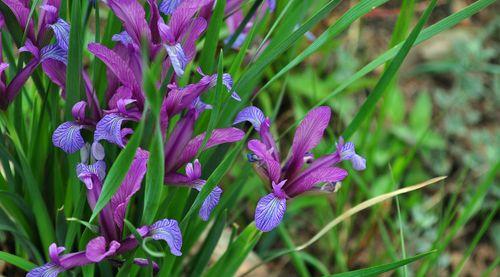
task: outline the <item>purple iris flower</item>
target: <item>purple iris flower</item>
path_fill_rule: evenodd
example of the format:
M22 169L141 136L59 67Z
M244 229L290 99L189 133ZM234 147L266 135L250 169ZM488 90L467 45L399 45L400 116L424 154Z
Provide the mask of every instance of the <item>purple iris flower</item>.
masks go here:
M118 190L112 197L110 202L104 208L99 215L99 235L88 242L85 251L62 255L60 254L66 249L53 244L49 247L51 261L30 271L27 276L55 276L70 269L92 263L97 263L114 256L126 253L138 247L138 240L132 234L122 240L125 215L129 203L133 195L139 190L147 169L149 153L139 148L136 153L129 170ZM106 173L106 165L103 160L105 156L104 149L99 142L95 142L90 146L81 146L82 163L78 164L76 169L78 178L84 183L87 189L87 200L90 208L94 209L101 192L102 186ZM162 219L149 226L142 226L136 230L143 239L148 238L165 241L168 245L172 254L178 256L182 255L181 251L182 243L182 235L176 219ZM79 121L84 115L85 103L75 105L73 112L75 120ZM145 266L150 263L144 259L134 259L135 264ZM158 271L158 265L153 263L154 270Z
M350 160L355 170L362 170L366 167L364 158L356 154L353 143L349 142L345 143L341 137L335 152L316 159L310 151L318 145L329 122L331 113L330 108L324 106L313 109L306 116L297 128L287 160L281 165L281 156L270 130L270 121L259 108L251 106L241 110L233 124L249 121L260 134L260 140L255 139L248 141L248 147L252 152L248 157L250 162L254 163L257 173L272 187L272 192L259 200L255 213L255 221L257 228L264 232L271 231L282 221L286 208L286 201L309 191L317 190L328 191L333 190L337 187L337 183L343 180L347 175L347 170L334 166L343 160Z

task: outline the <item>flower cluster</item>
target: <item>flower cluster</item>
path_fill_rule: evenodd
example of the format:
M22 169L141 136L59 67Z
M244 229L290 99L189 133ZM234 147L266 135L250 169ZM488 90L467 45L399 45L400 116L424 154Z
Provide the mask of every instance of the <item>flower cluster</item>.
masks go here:
M176 81L185 74L186 67L196 56L196 43L205 30L213 8L213 0L162 1L159 5L155 0L148 0L149 15L138 0L106 0L105 3L123 24L123 31L112 36L115 45L111 48L98 43L90 43L87 49L107 66L107 84L105 106L101 106L87 73L83 70L81 74L85 89L86 99L75 104L72 109L73 120L62 123L53 133L52 141L55 146L70 154L80 151L82 161L76 166L77 177L86 185L88 205L93 210L100 195L106 174L105 148L102 143L110 143L124 149L134 130L134 124L141 120L147 106L142 85L142 71L160 56L163 60L160 80L167 83L167 92L162 100L160 119L164 145L165 167L164 184L189 187L200 191L206 182L202 177L202 167L196 157L205 139L205 133L194 135L195 125L201 114L212 106L201 101L201 96L216 85L219 75L206 75L198 68L199 81L180 87ZM3 74L8 65L3 63L0 54L0 108L6 109L15 98L24 84L40 65L50 80L61 88L63 97L65 97L66 70L69 42L70 25L59 17L60 0L46 0L39 6L40 12L37 24L29 20L31 7L28 1L7 0L3 1L16 18L20 27L26 31L26 42L19 52L28 52L33 57L9 84L5 84ZM72 268L98 262L131 251L139 245L134 235L125 236L124 223L125 213L133 195L139 190L146 171L149 153L139 148L124 180L115 194L99 214L98 235L87 244L85 251L61 255L65 249L54 244L50 246L50 262L31 271L28 276L53 276ZM181 255L182 237L177 221L172 219L162 219L151 225L138 228L137 232L144 238L166 241L173 255ZM203 150L222 144L240 141L245 134L237 128L214 129L204 146ZM202 204L199 213L200 219L208 221L223 192L217 185ZM235 101L240 101L239 95L232 90L233 80L229 74L225 73L221 76L222 82ZM238 11L242 1L227 1L232 10L226 13ZM151 262L138 257L134 262L139 265L147 265ZM148 49L148 59L144 62L141 49ZM0 16L0 29L4 26L3 16ZM170 69L176 72L173 76L167 73ZM55 37L55 43L49 42Z
M253 152L248 155L248 160L255 164L255 171L272 187L272 192L258 201L255 213L255 221L257 228L264 232L271 231L282 221L286 208L286 201L309 191L324 191L329 192L337 190L340 182L347 176L347 170L334 166L344 160L350 160L355 170L364 170L366 165L365 159L355 153L354 143L349 142L345 143L341 137L334 153L315 159L311 151L318 145L330 120L331 112L329 107L319 107L310 111L297 128L290 151L285 162L281 166L281 156L276 143L270 131L270 119L265 117L264 113L256 107L251 106L244 109L238 114L234 124L249 121L260 135L260 140L255 139L248 141L248 148Z

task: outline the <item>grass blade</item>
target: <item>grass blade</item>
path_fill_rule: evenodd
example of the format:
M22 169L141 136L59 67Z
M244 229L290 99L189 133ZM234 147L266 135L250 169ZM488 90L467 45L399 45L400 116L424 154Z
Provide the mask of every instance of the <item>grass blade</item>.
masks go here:
M30 271L32 269L36 267L36 265L18 256L2 251L0 251L0 260L2 260L6 262L22 269L26 271Z
M233 276L236 271L244 260L248 254L253 248L259 239L262 234L256 227L253 223L246 227L243 231L228 248L224 254L219 259L208 271L204 276L210 277L223 276Z
M326 43L332 40L332 38L339 34L347 28L355 21L371 11L375 8L387 2L389 0L371 0L367 1L362 1L342 15L339 19L324 32L310 45L277 73L259 90L259 92L265 90L272 83L319 49Z
M435 249L431 251L414 256L413 257L401 260L391 263L372 267L363 269L336 274L331 276L340 277L363 276L367 277L370 276L378 276L383 273L393 270L411 263L416 261L436 252Z
M217 0L205 37L204 45L200 57L200 66L205 73L207 74L211 73L213 69L217 45L219 38L219 34L224 16L224 9L226 4L226 0Z
M389 66L383 74L366 100L352 121L347 127L342 135L344 138L348 140L366 119L371 115L375 108L377 103L383 96L387 86L392 80L402 64L405 58L408 54L429 17L436 4L436 0L432 0L415 27L407 38Z

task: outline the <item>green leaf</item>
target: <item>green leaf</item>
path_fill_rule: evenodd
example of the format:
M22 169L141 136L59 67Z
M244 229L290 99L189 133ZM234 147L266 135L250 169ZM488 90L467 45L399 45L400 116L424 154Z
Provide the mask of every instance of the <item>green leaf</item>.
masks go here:
M424 91L419 93L411 111L409 122L413 130L416 134L420 134L426 130L430 126L432 117L432 101L430 97L428 92Z
M106 205L119 188L129 169L135 156L136 151L140 144L144 129L145 121L145 114L143 114L142 119L124 149L120 153L110 169L108 174L105 179L101 193L90 218L89 222L92 222L99 213ZM143 111L147 111L147 106L146 104Z
M398 268L416 261L436 252L437 251L434 250L424 253L405 259L400 260L392 263L381 265L363 269L336 274L331 276L337 277L341 277L362 276L366 277L371 276L378 276L381 274Z
M310 45L285 66L268 81L258 92L265 90L272 83L319 49L326 43L331 41L335 37L351 25L355 21L366 14L370 12L375 8L387 2L389 0L370 0L366 1L361 1L355 6L351 8L346 12L332 25L325 31Z
M250 251L251 251L260 238L262 234L256 227L254 223L250 223L244 230L229 246L225 253L219 259L208 271L204 276L210 277L225 276L233 276Z
M226 3L226 0L217 0L213 13L212 13L210 21L205 37L203 48L200 55L200 66L206 74L210 74L213 69L215 58L217 44L219 39L219 35L222 24L224 17L224 11Z
M71 221L79 223L84 226L91 231L96 234L99 234L99 227L88 222L79 219L77 218L71 217L66 219L67 221Z
M348 126L342 135L344 138L348 140L366 119L371 115L375 108L378 101L382 98L387 86L392 80L399 69L405 58L414 44L419 34L429 17L436 4L436 0L432 0L415 27L405 41L395 57L390 64L385 72L384 72L372 91L354 118Z
M83 89L82 74L83 45L84 41L83 34L84 34L82 18L82 0L73 0L71 8L71 22L69 42L68 57L66 76L66 105L65 110L66 118L71 120L71 110L74 104L81 99Z
M160 204L160 199L163 193L163 185L165 165L164 164L164 157L163 138L160 123L160 117L161 101L162 97L161 92L156 89L155 82L155 77L158 76L160 70L161 60L156 60L150 70L146 69L144 78L145 82L144 87L146 98L151 107L152 113L151 113L154 124L154 131L149 150L149 157L145 184L144 203L141 222L147 225L151 224L155 218Z
M0 251L0 260L2 260L6 262L22 269L26 271L29 271L36 267L36 265L18 256L2 251Z
M193 266L191 271L189 275L194 277L201 276L203 271L208 264L210 258L219 240L226 225L227 221L227 210L226 210L218 216L214 224L210 230L201 248L196 256L192 259L191 263Z

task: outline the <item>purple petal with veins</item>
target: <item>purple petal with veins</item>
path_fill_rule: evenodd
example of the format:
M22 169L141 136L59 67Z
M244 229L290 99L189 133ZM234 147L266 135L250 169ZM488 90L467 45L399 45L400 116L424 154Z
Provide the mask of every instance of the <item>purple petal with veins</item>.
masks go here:
M127 119L117 114L107 114L97 123L96 128L94 135L94 141L106 140L119 146L123 148L124 144L122 137L121 128L122 122Z
M84 141L81 135L80 130L84 127L74 122L64 122L55 130L52 137L52 141L55 146L60 148L67 153L71 154L77 151L84 146Z
M285 167L286 171L285 178L290 179L296 176L304 163L304 155L309 151L318 145L323 136L323 134L329 123L331 112L330 107L322 106L312 110L306 115L297 128L293 141L289 156L290 158Z
M67 22L60 18L59 18L56 23L55 23L49 26L53 29L57 42L57 45L62 49L66 51L69 49L69 40L70 26Z
M52 262L46 264L39 267L37 267L31 270L27 273L26 277L56 277L61 273L65 271L63 267Z
M250 106L241 110L236 117L236 118L233 123L233 125L246 121L250 122L253 126L256 131L260 131L261 124L265 121L265 116L263 112L258 108L254 106Z
M167 44L164 45L175 72L177 76L182 76L184 73L184 71L188 61L181 44L178 43L172 46Z
M352 163L354 169L360 171L366 169L366 162L365 158L364 158L359 155L355 154L351 159L351 163Z
M89 241L86 247L85 255L90 261L95 262L99 262L106 258L115 254L117 249L120 247L120 243L116 241L111 241L108 246L106 240L103 236L99 236Z
M113 196L110 201L111 209L114 210L114 220L119 229L122 230L126 210L129 202L132 196L140 189L142 181L145 175L147 168L147 164L149 156L148 152L139 148L138 148L135 155L134 159L124 179L119 188Z
M42 48L40 52L41 60L42 61L49 59L55 60L63 63L67 66L67 50L65 50L58 45L56 44L51 44L53 45L44 46L46 47Z
M172 254L176 256L182 256L181 250L182 244L182 235L177 221L172 219L164 219L156 222L149 227L149 235L155 240L162 240L166 241L169 247Z
M112 36L112 41L119 42L126 46L134 44L133 43L133 41L129 34L125 31L123 31L119 33Z
M342 160L348 160L352 158L356 154L355 151L355 147L353 143L352 142L348 142L344 144L341 149L340 156Z
M221 195L223 191L219 186L216 186L205 199L201 207L199 212L199 216L205 221L209 221L210 215L213 210L217 205L220 199Z
M82 163L78 164L76 168L77 176L81 181L85 183L87 189L91 190L94 186L94 181L98 181L102 182L105 177L106 173L106 166L105 162L101 161L97 161L95 164L87 165Z
M257 228L263 232L267 232L273 230L282 221L284 214L286 210L286 199L277 197L273 192L261 198L258 202L255 213L255 223Z
M161 2L159 6L159 10L164 14L167 15L171 15L177 7L181 4L181 0L165 0Z

